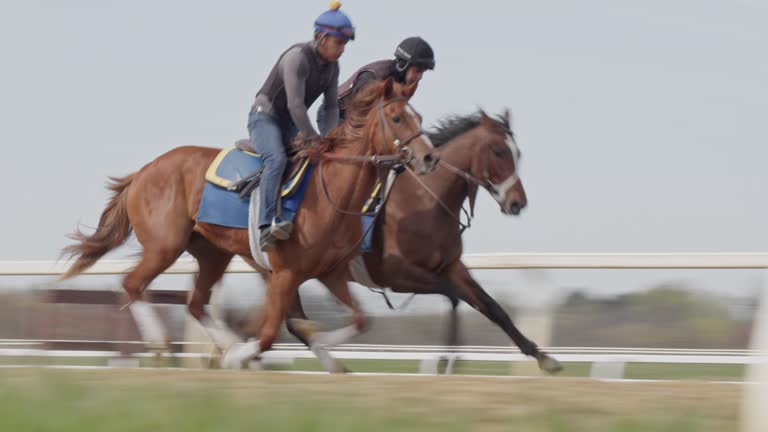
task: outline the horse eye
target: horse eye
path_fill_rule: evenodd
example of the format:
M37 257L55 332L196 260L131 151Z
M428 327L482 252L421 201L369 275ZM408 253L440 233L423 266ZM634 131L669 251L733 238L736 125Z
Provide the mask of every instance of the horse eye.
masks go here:
M392 119L393 122L395 123L399 123L401 120L400 116L394 116Z
M505 153L499 150L494 150L493 152L496 157L500 159L503 158L504 154Z

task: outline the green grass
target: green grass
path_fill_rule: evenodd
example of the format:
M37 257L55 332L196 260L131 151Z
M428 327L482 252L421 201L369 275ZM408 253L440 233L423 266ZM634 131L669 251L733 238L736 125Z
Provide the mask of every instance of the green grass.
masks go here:
M745 369L743 365L731 364L664 364L642 363L628 363L625 369L625 378L634 379L698 379L732 381L740 381L744 379Z
M541 379L517 380L450 377L399 377L301 376L272 373L210 371L106 370L98 371L42 370L13 369L0 371L0 431L102 432L147 430L158 431L373 431L502 431L509 430L553 432L587 431L594 432L649 432L728 431L736 429L740 386L693 383L676 384L658 383L623 384L576 380Z

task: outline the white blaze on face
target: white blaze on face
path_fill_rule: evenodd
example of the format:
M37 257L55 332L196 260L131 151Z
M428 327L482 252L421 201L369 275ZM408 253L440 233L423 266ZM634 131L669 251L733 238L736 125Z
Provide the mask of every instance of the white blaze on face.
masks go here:
M499 204L503 205L507 193L519 180L519 178L515 172L500 184L495 184L491 183L495 191L492 194L494 198Z
M517 173L518 169L519 158L520 152L518 147L516 143L511 134L507 134L506 143L509 147L512 153L514 163L515 167L515 173Z
M507 134L506 143L509 147L512 154L514 166L514 172L504 181L498 184L491 183L495 191L492 195L499 204L503 205L507 193L519 180L518 171L519 165L519 149L511 134Z
M416 113L412 108L410 105L406 105L406 112L407 112L414 122L414 124L421 126L418 115ZM427 144L429 148L434 148L433 144L426 134L422 134L421 139Z

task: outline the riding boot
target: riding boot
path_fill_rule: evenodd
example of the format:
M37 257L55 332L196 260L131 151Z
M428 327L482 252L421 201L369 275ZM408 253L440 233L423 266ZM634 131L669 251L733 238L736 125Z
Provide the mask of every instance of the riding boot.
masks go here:
M260 236L259 240L260 250L263 252L270 252L274 250L276 241L279 240L272 234L272 230L270 226L266 226L261 228L260 229Z
M293 223L282 219L278 216L273 219L270 231L272 236L279 240L285 240L289 238L292 232L293 228Z

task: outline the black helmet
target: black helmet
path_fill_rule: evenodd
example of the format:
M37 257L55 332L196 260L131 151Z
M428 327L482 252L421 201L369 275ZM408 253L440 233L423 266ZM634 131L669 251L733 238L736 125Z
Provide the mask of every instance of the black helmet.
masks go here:
M435 62L433 50L426 41L419 37L409 37L402 41L395 50L396 66L399 72L405 71L411 65L417 66L429 70L433 70L435 66Z

